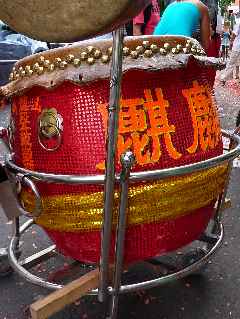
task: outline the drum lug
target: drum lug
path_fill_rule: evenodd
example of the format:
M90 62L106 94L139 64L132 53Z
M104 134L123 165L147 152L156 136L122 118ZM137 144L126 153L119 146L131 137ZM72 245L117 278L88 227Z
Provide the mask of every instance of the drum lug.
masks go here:
M56 151L60 146L62 141L63 123L63 119L61 115L59 114L55 108L51 108L49 109L43 109L41 115L39 116L38 123L38 139L39 143L44 150L49 151ZM46 141L52 139L56 139L56 143L51 147L47 146Z

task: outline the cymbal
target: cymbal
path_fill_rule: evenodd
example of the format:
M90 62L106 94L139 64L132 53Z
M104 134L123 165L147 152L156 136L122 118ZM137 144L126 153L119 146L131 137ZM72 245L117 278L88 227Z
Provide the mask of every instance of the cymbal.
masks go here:
M9 25L13 29L18 32L26 35L32 38L48 42L72 42L84 39L108 32L112 31L132 18L140 12L151 0L60 0L51 1L47 0L0 0L0 19Z

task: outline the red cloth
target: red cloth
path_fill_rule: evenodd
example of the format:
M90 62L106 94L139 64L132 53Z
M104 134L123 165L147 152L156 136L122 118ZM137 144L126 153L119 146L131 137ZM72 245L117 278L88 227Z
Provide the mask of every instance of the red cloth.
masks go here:
M210 57L214 57L218 58L219 56L220 49L221 43L221 38L219 34L217 34L211 39L209 47L207 51L207 55Z
M146 26L144 33L145 35L149 35L153 34L154 30L158 23L160 19L160 9L157 0L153 0L152 2L152 6L153 6L150 18ZM144 11L141 11L141 13L133 19L133 24L144 24Z

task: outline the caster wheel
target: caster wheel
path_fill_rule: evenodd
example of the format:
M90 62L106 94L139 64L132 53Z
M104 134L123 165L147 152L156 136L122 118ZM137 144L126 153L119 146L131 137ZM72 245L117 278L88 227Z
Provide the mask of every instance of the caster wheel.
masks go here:
M183 256L181 262L182 267L185 268L193 264L203 258L206 254L206 250L205 250L201 248L197 248L188 252L184 255ZM204 270L207 266L207 264L203 264L199 269L199 270L192 274L200 274L202 270Z
M0 250L0 277L5 277L11 275L13 273L13 269L11 267L9 263L7 251L7 249L3 248L1 249Z

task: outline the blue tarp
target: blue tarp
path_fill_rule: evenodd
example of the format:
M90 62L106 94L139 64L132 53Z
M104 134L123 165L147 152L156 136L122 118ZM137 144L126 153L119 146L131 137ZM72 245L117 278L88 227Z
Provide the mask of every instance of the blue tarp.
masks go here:
M8 79L9 73L13 63L6 61L7 60L17 60L26 56L39 52L47 50L48 48L47 44L44 42L37 41L29 38L23 35L17 33L10 29L10 28L0 21L0 86L6 83Z

